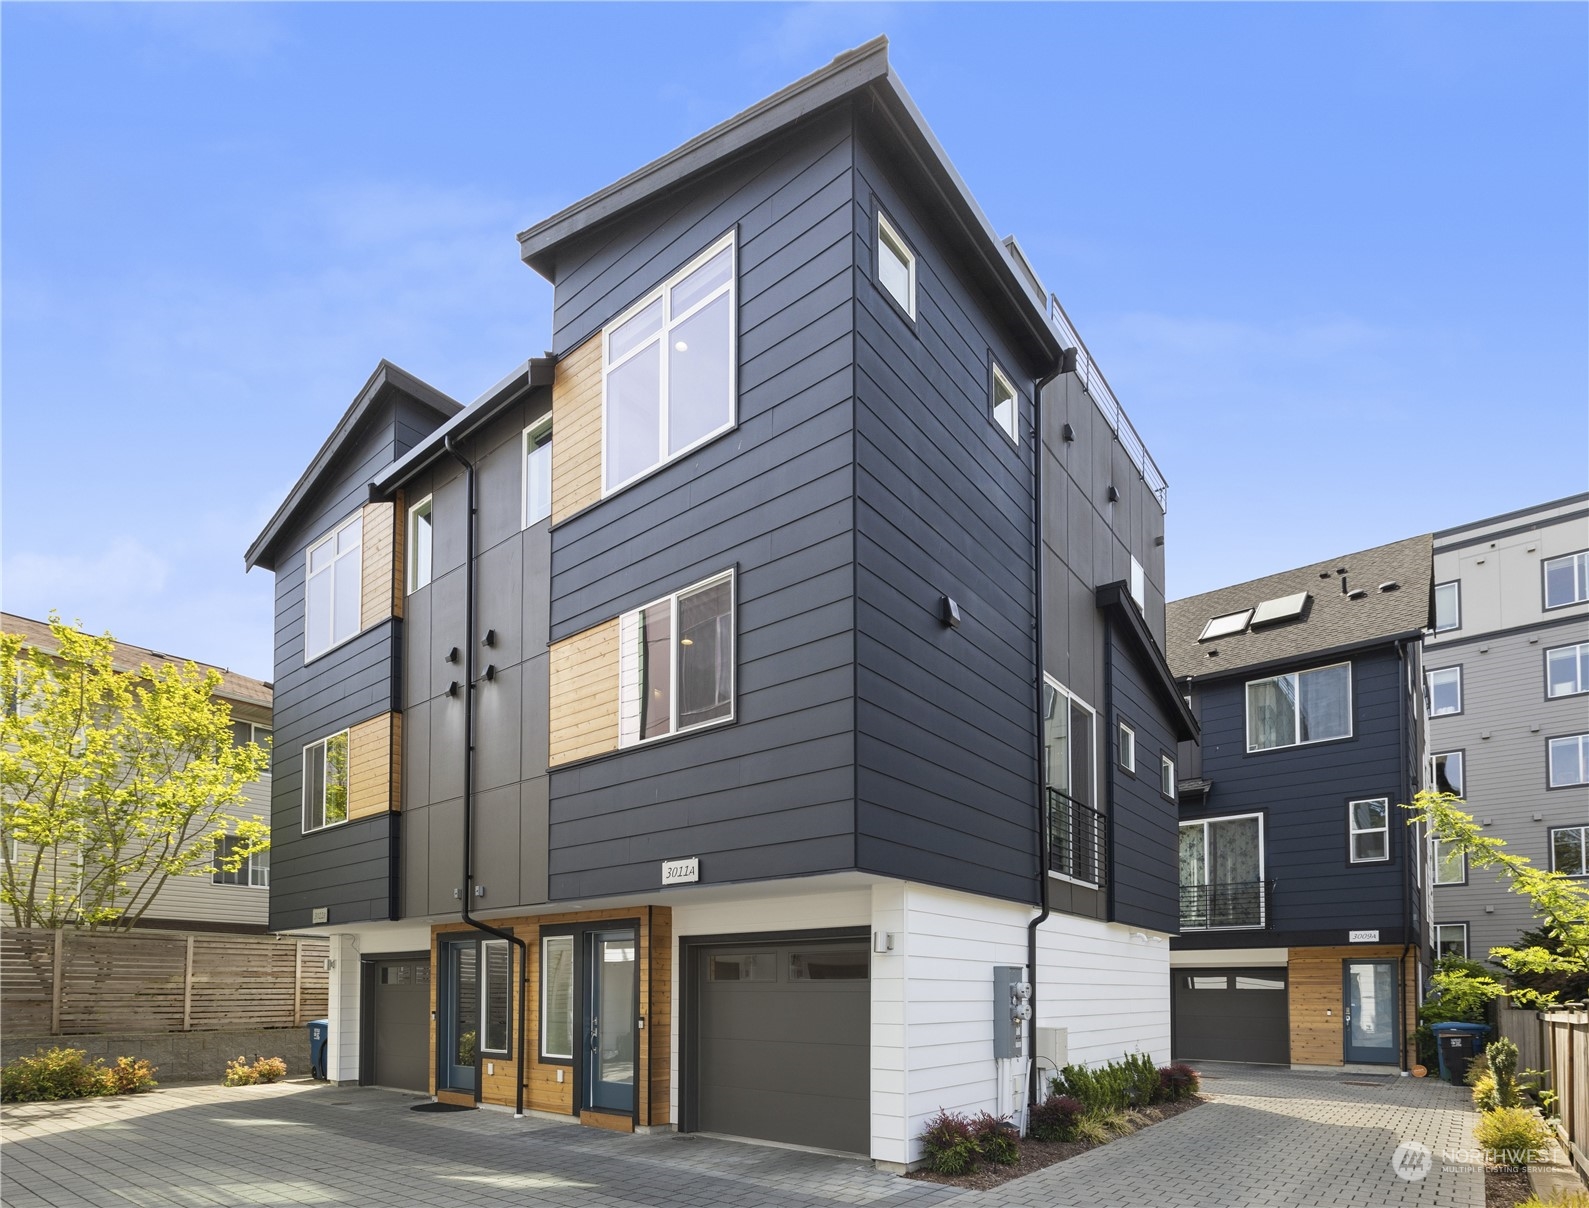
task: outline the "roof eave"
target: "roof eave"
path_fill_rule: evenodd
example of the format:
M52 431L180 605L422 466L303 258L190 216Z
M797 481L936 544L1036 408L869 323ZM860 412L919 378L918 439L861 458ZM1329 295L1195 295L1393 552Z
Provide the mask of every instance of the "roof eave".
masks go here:
M1301 664L1315 664L1322 660L1333 659L1378 647L1390 647L1423 636L1424 629L1410 629L1367 638L1324 648L1297 652L1256 662L1224 667L1201 673L1184 673L1176 676L1177 682L1186 685L1201 684L1238 675L1249 675L1273 672L1285 667Z
M1178 740L1195 741L1199 736L1200 728L1180 692L1174 675L1163 652L1154 640L1143 616L1130 595L1129 586L1124 580L1097 587L1095 594L1097 606L1123 621L1154 673L1154 685L1174 724Z

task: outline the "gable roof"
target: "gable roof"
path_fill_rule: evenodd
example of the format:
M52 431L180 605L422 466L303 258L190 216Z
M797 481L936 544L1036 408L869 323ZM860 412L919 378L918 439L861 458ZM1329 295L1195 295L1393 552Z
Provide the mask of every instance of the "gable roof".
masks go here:
M1099 607L1131 637L1140 654L1147 662L1151 675L1151 687L1159 697L1178 740L1195 740L1199 734L1199 727L1177 685L1164 655L1155 641L1140 610L1131 598L1128 582L1120 581L1096 588L1095 598Z
M1433 589L1432 537L1425 534L1168 603L1167 607L1167 657L1176 677L1204 679L1317 654L1332 653L1413 636L1432 626ZM1299 617L1200 642L1199 637L1210 620L1298 593L1309 595ZM1340 573L1344 567L1348 594L1343 592ZM1380 585L1394 582L1399 586L1382 592Z
M388 390L397 390L434 412L440 424L462 410L461 404L383 358L265 527L245 552L245 571L257 566L274 571L274 546L359 429L361 423Z
M548 280L554 279L558 247L567 240L613 220L703 174L823 110L852 98L870 101L869 114L899 142L906 160L926 185L915 197L969 253L966 261L994 302L1043 359L1057 363L1062 344L1048 317L1045 298L1034 295L1025 273L993 228L887 60L888 38L881 36L836 57L830 64L791 84L628 175L525 230L518 237L522 259Z

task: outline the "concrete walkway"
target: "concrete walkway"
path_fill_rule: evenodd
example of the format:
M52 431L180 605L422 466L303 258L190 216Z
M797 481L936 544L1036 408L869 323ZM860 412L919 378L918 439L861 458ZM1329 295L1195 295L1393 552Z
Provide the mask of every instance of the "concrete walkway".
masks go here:
M1483 1208L1482 1175L1441 1162L1441 1151L1470 1147L1471 1113L1464 1090L1424 1081L1209 1067L1205 1087L1215 1101L1139 1134L986 1193L963 1192L882 1174L866 1162L685 1135L626 1136L491 1111L429 1115L408 1110L419 1096L295 1083L253 1088L179 1087L144 1096L10 1107L0 1127L0 1201L6 1208L255 1205L520 1205L529 1208L660 1208L871 1205L877 1208L919 1208L952 1202L959 1208L1234 1206ZM1426 1178L1398 1178L1391 1157L1401 1141L1419 1141L1434 1152Z

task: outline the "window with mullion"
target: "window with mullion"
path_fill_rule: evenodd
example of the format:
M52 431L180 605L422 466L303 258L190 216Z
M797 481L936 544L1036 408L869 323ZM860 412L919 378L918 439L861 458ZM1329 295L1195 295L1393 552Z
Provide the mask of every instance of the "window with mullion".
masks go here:
M1458 629L1461 625L1460 608L1460 581L1453 581L1436 585L1434 593L1435 601L1435 632L1441 632Z
M731 570L620 617L620 746L628 746L732 719L734 684L734 575Z
M307 833L347 821L348 773L348 731L343 731L303 747L302 830Z
M1548 755L1548 784L1552 788L1589 784L1589 733L1548 739L1547 745Z
M1436 838L1432 840L1435 886L1465 884L1467 868L1465 852L1456 844Z
M360 631L362 574L361 548L362 536L362 513L357 513L306 550L305 627L305 658L310 659L353 637Z
M1544 583L1545 608L1549 609L1562 607L1589 600L1589 550L1545 560L1542 564Z
M1348 662L1249 682L1246 686L1247 729L1247 750L1253 752L1351 737L1351 667Z
M1348 803L1350 842L1350 859L1352 863L1382 862L1389 859L1389 804L1387 798L1353 800Z
M1589 859L1586 855L1586 845L1589 841L1589 826L1576 826L1550 830L1551 844L1552 870L1568 876L1581 877L1589 874Z
M1550 649L1546 653L1547 696L1553 698L1581 694L1589 691L1589 643L1579 643L1573 645Z

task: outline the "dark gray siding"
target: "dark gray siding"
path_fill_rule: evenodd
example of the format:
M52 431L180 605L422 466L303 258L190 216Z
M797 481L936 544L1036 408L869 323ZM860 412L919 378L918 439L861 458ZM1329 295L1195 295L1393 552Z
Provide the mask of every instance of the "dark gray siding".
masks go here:
M1161 793L1162 757L1176 758L1177 742L1145 657L1127 635L1111 624L1107 646L1110 720L1106 743L1110 789L1110 917L1116 921L1166 932L1175 932L1179 927L1177 803ZM1135 731L1135 772L1120 767L1117 726L1123 721Z
M367 483L434 423L430 412L394 391L374 407L350 445L340 471L310 503L295 531L285 536L277 562L272 800L272 873L270 926L276 930L309 926L313 908L328 907L330 924L390 918L394 907L392 869L396 820L386 817L361 820L305 835L301 832L302 747L326 736L400 706L401 622L390 620L372 626L350 641L306 664L304 657L304 604L305 552L309 545L368 501Z
M865 139L858 144L853 216L856 263L856 418L857 864L869 871L1017 900L1035 901L1038 859L1034 829L1035 787L1033 484L1030 386L1038 370L1015 353L934 232L923 225ZM878 206L917 252L917 315L913 323L877 286L873 267ZM990 355L1020 391L1020 443L1012 444L990 415ZM957 600L963 620L958 630L944 627L939 607L943 594Z
M663 859L699 855L702 882L744 881L849 868L853 865L852 340L850 265L851 146L848 115L839 112L738 163L679 198L661 201L613 231L594 232L579 251L559 256L555 347L572 348L729 228L738 226L738 428L557 527L551 534L551 638L559 639L731 566L738 568L736 720L731 724L556 770L550 779L550 897L558 899L657 889Z
M1352 661L1353 738L1250 754L1245 749L1245 676L1200 684L1196 689L1202 725L1203 775L1214 783L1206 807L1181 810L1182 820L1255 812L1264 814L1266 877L1273 881L1273 927L1265 932L1225 931L1187 934L1176 942L1183 947L1345 943L1349 929L1378 929L1383 943L1402 941L1408 829L1395 806L1405 799L1403 746L1408 736L1402 667L1393 649L1357 655ZM1353 865L1349 859L1348 800L1384 796L1392 803L1389 862ZM1288 669L1300 670L1317 663L1301 662Z

